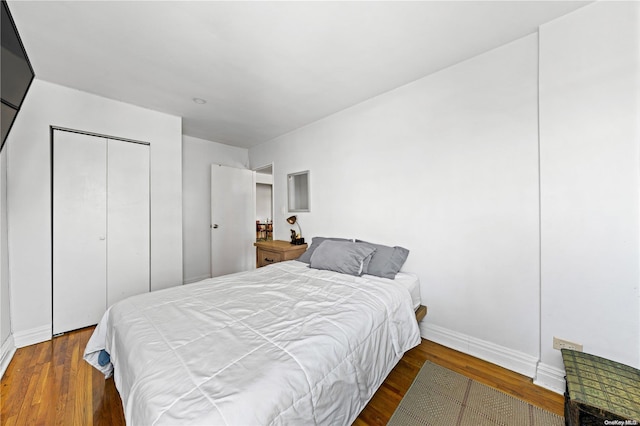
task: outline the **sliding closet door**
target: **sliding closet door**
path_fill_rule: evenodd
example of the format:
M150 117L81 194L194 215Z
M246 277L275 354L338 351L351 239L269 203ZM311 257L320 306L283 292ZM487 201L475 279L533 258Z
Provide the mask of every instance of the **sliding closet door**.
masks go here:
M127 297L150 291L150 258L149 145L112 140L108 141L107 227L108 231L107 252L107 306Z
M97 323L105 311L106 299L106 254L107 208L106 185L107 173L106 150L107 146L105 139L67 132L56 131L54 137L53 156L53 333L55 334Z

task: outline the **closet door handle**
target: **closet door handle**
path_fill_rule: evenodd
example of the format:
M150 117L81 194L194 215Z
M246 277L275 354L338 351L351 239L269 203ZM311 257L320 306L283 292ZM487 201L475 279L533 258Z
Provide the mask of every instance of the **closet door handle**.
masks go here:
M99 240L101 240L101 241L106 239L106 237L104 236L99 236Z

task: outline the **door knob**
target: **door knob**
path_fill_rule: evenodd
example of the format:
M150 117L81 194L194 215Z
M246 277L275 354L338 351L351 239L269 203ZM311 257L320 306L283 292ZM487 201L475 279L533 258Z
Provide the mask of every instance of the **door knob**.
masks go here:
M217 224L213 224L212 227L214 229L216 229L220 226Z

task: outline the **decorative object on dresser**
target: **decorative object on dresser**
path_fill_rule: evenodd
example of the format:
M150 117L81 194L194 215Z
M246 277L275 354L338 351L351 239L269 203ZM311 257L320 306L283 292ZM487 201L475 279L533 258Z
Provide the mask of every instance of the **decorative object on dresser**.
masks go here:
M301 228L297 219L297 216L293 215L286 219L287 223L291 225L297 224L299 231L299 233L295 233L294 229L291 230L291 244L298 245L304 244L305 242L303 236L302 238Z
M566 375L565 410L566 425L573 426L582 426L610 424L630 425L640 423L640 370L614 361L578 351L566 349L561 349Z
M273 225L270 219L267 219L266 222L262 222L259 220L256 221L256 241L271 241L273 238Z
M254 243L256 250L256 265L258 268L264 266L274 263L289 260L296 260L301 254L305 252L307 248L307 244L293 245L287 241L279 240L273 240L271 241L263 241Z

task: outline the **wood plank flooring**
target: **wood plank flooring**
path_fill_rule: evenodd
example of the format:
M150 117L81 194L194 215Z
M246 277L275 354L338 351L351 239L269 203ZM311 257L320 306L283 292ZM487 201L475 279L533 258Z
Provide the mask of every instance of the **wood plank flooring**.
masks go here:
M65 334L50 341L18 349L0 382L0 425L107 425L116 426L125 424L121 401L112 379L105 380L102 374L87 364L82 358L83 350L94 328L90 327ZM355 422L357 426L386 424L424 362L428 360L450 369L560 415L563 413L563 397L532 384L529 378L423 339L421 344L407 353L390 374Z
M470 378L561 416L564 414L564 396L532 384L532 379L501 367L478 359L430 341L423 339L420 345L407 352L401 360L392 371L353 424L357 426L374 425L385 425L388 421L425 361L429 361L464 375Z

